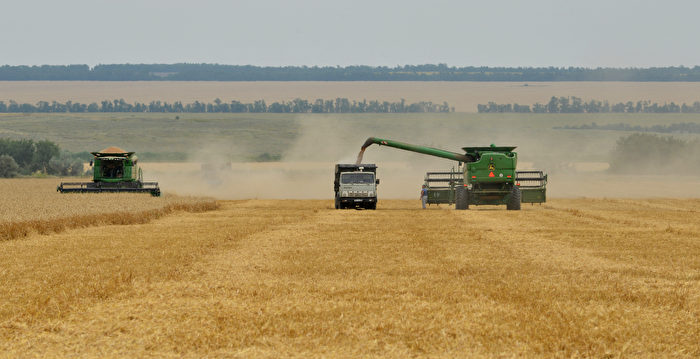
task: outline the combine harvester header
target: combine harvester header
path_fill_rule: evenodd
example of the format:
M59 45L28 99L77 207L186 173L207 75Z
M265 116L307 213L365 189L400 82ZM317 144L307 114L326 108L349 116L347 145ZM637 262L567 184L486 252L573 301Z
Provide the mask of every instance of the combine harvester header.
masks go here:
M109 147L98 152L90 152L94 156L91 164L93 167L93 178L92 182L63 182L58 186L57 191L64 193L91 193L114 192L149 193L154 196L160 196L160 189L157 182L144 182L141 169L138 166L138 158L133 154L136 152L129 152L117 147Z

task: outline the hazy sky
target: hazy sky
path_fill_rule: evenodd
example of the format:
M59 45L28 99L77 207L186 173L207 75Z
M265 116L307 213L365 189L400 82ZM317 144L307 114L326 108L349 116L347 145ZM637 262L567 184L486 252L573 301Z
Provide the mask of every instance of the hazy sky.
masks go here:
M2 0L0 65L148 63L174 63L178 62L267 65L394 65L436 63L446 63L453 66L561 66L610 67L689 66L700 65L700 2L692 0L637 1L627 0L591 0L581 1L547 0L421 1L345 0L254 0L232 1L210 0L189 1L171 0L14 0Z

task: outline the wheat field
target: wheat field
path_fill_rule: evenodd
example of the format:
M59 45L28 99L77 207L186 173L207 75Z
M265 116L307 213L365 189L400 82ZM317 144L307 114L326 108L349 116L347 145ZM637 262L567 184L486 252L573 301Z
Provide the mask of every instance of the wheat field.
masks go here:
M0 179L0 206L2 213L0 220L0 241L25 237L35 233L44 234L63 231L68 228L73 228L109 224L122 224L143 223L177 210L200 211L216 209L216 202L210 198L177 196L172 194L167 194L162 197L153 197L147 194L106 193L102 194L58 194L56 188L62 180L54 178L41 179L19 178L17 179ZM86 179L73 179L78 182Z
M24 239L0 242L0 357L398 357L668 357L691 358L700 356L700 224L697 220L700 199L553 199L542 206L525 206L519 213L489 206L458 212L445 207L420 210L418 200L381 200L376 211L340 211L332 209L332 200L247 200L219 202L219 210L195 213L179 211L146 223L78 228L45 235L32 234Z

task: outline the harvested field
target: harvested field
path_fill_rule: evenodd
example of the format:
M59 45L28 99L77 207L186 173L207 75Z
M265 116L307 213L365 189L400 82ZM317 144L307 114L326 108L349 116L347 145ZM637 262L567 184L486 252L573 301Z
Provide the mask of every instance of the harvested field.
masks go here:
M204 211L216 208L216 203L211 199L196 197L184 197L166 194L162 197L154 197L144 194L117 194L113 193L97 194L59 194L55 192L56 187L61 181L57 179L0 179L0 207L3 211L0 221L0 241L25 237L33 233L47 234L71 228L110 224L125 224L144 223L176 210L195 211Z
M700 199L555 199L542 206L527 206L517 213L498 207L479 207L475 210L455 211L443 207L420 211L418 201L380 201L378 211L336 211L329 200L250 200L221 202L220 210L201 213L180 212L143 224L81 228L50 235L32 235L25 240L0 242L0 352L9 357L119 356L124 357L402 357L669 357L692 358L700 356L700 224L697 219Z
M607 100L613 103L644 100L661 103L673 101L677 103L692 103L700 100L700 82L534 82L525 87L523 82L366 82L359 81L345 82L239 82L189 81L185 82L167 81L118 82L78 81L0 81L0 101L14 100L21 103L35 103L39 101L69 101L86 103L123 98L128 102L179 101L190 103L195 101L212 102L216 97L226 102L233 100L248 102L263 99L268 102L287 101L297 98L312 100L319 98L328 99L342 97L358 101L366 100L395 101L404 98L407 102L430 101L437 103L447 102L459 112L477 112L477 104L485 104L491 101L499 103L517 103L531 105L537 102L546 103L553 96L576 96L586 100Z

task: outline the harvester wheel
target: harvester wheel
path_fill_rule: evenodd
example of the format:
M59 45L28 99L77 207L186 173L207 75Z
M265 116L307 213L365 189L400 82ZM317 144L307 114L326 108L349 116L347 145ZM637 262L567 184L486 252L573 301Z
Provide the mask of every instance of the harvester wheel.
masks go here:
M464 209L469 209L470 199L470 192L468 188L465 188L465 196L464 205Z
M455 209L458 210L465 210L469 208L469 194L467 188L463 186L459 186L456 188L455 197Z
M517 186L513 186L508 203L507 204L507 210L520 210L521 208L521 191L519 187Z

